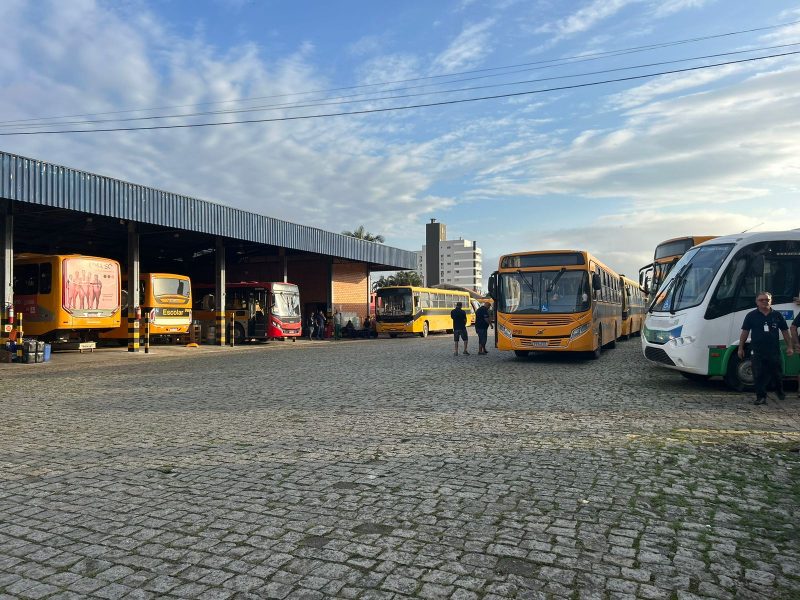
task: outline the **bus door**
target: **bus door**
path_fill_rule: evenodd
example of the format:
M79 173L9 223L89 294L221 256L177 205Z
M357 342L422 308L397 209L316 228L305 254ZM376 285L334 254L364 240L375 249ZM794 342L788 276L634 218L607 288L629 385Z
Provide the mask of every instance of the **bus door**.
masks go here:
M249 317L248 322L248 337L259 338L265 338L267 335L267 321L265 312L267 308L266 295L265 290L256 290L248 294L247 305Z

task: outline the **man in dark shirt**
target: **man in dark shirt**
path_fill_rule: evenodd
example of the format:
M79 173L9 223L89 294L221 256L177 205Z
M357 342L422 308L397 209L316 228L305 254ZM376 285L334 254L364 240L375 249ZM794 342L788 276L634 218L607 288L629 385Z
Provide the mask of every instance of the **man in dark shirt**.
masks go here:
M798 329L800 329L800 310L792 322L790 330L795 352L800 353L800 338L798 333ZM798 398L800 398L800 372L797 377L798 383ZM795 298L795 302L800 305L800 297Z
M451 311L450 315L453 322L453 329L455 344L455 350L454 355L458 356L458 347L459 339L463 340L463 355L470 355L467 350L468 338L466 326L467 318L466 312L462 308L462 303L457 301L455 309Z
M479 348L478 354L489 354L486 350L486 345L488 329L491 324L489 313L490 304L487 302L477 309L475 316L475 327L478 338Z
M752 366L756 396L754 404L766 404L766 388L770 381L775 379L777 390L776 394L779 400L784 400L783 381L781 366L778 332L781 332L786 343L786 353L788 357L793 355L792 343L789 337L787 324L782 314L771 308L772 295L768 292L762 291L757 294L756 301L757 308L746 315L742 327L739 343L738 355L740 359L744 359L744 347L749 334L751 338L750 342Z

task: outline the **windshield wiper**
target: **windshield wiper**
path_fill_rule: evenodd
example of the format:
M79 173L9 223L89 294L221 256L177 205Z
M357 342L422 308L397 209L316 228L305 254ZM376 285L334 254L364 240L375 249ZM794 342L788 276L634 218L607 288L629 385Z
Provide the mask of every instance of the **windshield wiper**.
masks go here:
M531 292L533 296L538 296L538 292L537 291L534 287L532 281L528 281L525 277L521 269L517 269L517 273L519 276L525 283Z
M552 291L559 280L563 275L566 271L566 267L562 267L558 273L552 281L547 285L546 292L548 293Z
M692 263L687 263L676 275L673 281L673 285L670 306L670 314L675 314L676 311L675 304L678 299L678 291L680 288L681 293L687 282L686 275L692 267Z

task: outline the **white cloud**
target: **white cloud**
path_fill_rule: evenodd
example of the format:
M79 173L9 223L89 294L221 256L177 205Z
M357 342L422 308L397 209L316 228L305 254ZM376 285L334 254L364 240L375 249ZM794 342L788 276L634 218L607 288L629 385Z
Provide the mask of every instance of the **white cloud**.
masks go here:
M589 30L598 23L614 15L630 4L643 0L593 0L592 2L575 12L555 22L548 23L539 27L538 32L543 33L555 33L558 40Z
M572 142L551 143L549 155L536 157L520 172L518 162L509 162L508 172L501 172L485 179L471 194L487 197L513 197L558 194L600 198L624 198L650 205L657 204L670 205L698 202L722 202L780 194L800 183L797 157L800 153L800 88L797 84L800 74L798 67L787 67L781 70L758 74L744 81L703 93L655 102L633 109L624 125L601 132L591 130L574 134ZM512 169L517 169L518 175L511 176Z
M454 199L428 191L442 157L387 143L385 132L392 130L392 118L345 118L159 131L2 138L3 150L222 203L284 219L337 231L361 224L384 235L407 234L407 225L429 212L451 207ZM55 2L39 11L24 5L3 5L0 38L4 40L3 93L0 97L0 113L8 120L52 115L79 114L139 107L186 106L169 112L209 110L286 101L282 98L243 103L219 104L233 99L278 96L302 90L325 89L332 85L317 74L309 59L315 51L311 43L302 43L292 55L267 64L254 46L247 44L219 52L199 38L183 39L159 26L153 16L143 12L134 17L106 9L106 5L87 0L66 4ZM390 74L394 78L416 74L414 57L397 56L370 63L372 78ZM211 121L280 116L286 111L275 111L216 116Z
M465 28L447 48L434 59L432 69L433 73L450 73L470 68L480 63L492 50L492 42L489 30L494 24L494 19L488 19L478 23L472 24Z
M656 5L655 17L664 17L684 10L691 9L700 8L716 0L660 0L654 4Z

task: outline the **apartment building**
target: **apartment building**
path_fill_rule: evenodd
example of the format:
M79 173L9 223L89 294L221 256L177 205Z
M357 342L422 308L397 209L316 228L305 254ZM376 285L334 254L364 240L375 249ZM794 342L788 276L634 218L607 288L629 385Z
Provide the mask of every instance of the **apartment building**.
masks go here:
M417 253L417 270L426 286L432 286L443 283L450 284L474 290L478 293L482 293L483 276L482 271L482 250L477 247L477 242L461 238L453 240L444 239L446 235L446 226L431 218L431 222L426 225L426 244L422 246L422 251Z

